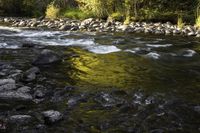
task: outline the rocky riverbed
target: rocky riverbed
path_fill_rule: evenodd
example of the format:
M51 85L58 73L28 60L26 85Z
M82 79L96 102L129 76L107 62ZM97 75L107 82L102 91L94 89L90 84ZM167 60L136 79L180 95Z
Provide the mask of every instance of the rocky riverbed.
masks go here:
M197 38L176 36L159 36L139 34L78 32L46 30L6 27L0 27L0 132L23 133L48 133L50 132L63 133L67 132L72 133L98 133L102 132L115 133L141 133L146 132L155 133L176 132L183 133L187 132L196 133L200 132L200 95L199 91L200 73L200 54L199 47L200 42Z
M82 21L78 20L73 20L65 18L57 19L52 19L54 20L41 18L37 19L13 18L0 18L0 23L8 24L9 26L18 27L38 28L42 28L58 30L65 31L80 31L101 32L117 32L140 33L153 34L174 35L193 36L200 37L200 30L198 27L190 25L186 25L181 28L178 28L178 26L173 24L169 22L165 23L156 23L136 22L131 22L130 24L126 25L125 25L121 22L109 20L107 21L98 19L90 18L86 19Z

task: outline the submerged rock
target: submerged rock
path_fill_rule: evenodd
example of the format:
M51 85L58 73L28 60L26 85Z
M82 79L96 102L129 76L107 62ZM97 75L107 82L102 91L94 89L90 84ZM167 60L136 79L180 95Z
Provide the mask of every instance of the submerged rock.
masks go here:
M60 112L52 110L48 110L50 111L46 111L42 112L42 114L44 117L46 123L53 123L58 121L62 119L63 117L63 116Z
M61 62L61 58L58 54L51 50L46 49L44 50L43 50L37 58L33 61L33 65L46 65L59 62L60 60Z

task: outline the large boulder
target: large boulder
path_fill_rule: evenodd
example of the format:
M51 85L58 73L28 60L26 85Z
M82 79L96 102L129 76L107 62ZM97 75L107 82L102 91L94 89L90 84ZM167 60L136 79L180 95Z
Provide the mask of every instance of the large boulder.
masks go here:
M61 61L61 57L55 52L51 50L46 49L44 50L43 50L37 58L33 61L33 65L46 65L56 63Z

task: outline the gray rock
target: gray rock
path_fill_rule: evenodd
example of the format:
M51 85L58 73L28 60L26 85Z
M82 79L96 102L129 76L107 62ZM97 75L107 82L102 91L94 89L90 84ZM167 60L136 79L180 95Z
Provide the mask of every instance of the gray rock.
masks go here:
M63 116L60 112L52 110L48 110L50 111L46 111L42 112L43 117L44 116L46 124L47 123L53 123L58 121L62 119L63 117Z
M26 93L19 92L15 91L10 91L8 92L1 92L0 95L0 99L7 100L16 100L25 101L29 101L33 99L31 95Z
M27 73L32 73L39 74L40 73L40 69L37 67L34 67L30 68L30 69L25 72Z
M61 62L61 59L59 55L53 51L51 50L46 49L44 50L40 53L40 54L33 62L34 65L46 65L59 62L60 60Z
M0 91L7 91L11 90L16 89L16 87L15 80L11 79L1 79L0 82Z
M36 90L35 94L34 92L34 97L38 99L43 98L44 98L45 94L40 90Z
M0 79L0 85L11 84L15 84L15 80L11 79Z
M71 25L67 24L66 24L62 26L58 29L61 30L69 30L73 27Z
M9 118L9 122L14 124L21 123L19 124L23 123L27 123L30 122L32 117L29 115L14 115Z
M17 92L28 93L31 91L31 88L27 86L22 86L24 87L21 87L17 89Z
M167 35L171 34L171 31L169 29L165 29L165 34Z
M16 85L14 84L4 84L6 85L1 85L0 87L0 91L7 91L16 89Z
M94 21L94 18L89 18L87 19L86 19L81 22L81 26L85 26L90 25L91 22Z
M200 113L200 106L195 106L194 109L196 112Z
M128 25L122 25L116 28L120 29L118 30L126 31L128 29Z
M195 36L199 38L200 36L200 34L198 34Z
M194 32L190 31L192 32L187 33L188 36L196 36L195 32Z

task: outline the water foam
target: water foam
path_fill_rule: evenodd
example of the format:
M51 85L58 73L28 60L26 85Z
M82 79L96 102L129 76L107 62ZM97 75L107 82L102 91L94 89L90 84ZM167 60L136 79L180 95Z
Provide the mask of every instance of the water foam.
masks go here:
M157 53L155 52L151 52L147 54L146 53L146 57L148 57L154 59L159 59L160 57L161 56Z
M87 48L89 51L94 53L101 54L105 54L115 52L117 52L122 51L120 49L115 46L108 46L104 45L106 46L100 45L95 45L97 46L87 47Z
M0 43L0 48L9 49L16 49L20 47L16 45L9 45L6 43Z
M5 30L17 32L21 32L22 30L18 28L14 27L12 27L0 26L0 30Z
M185 57L193 57L196 53L196 51L192 50L187 50L183 52L187 52L182 55Z
M94 39L41 39L43 38L39 39L27 38L27 41L31 41L31 42L40 44L41 45L61 46L79 46L84 48L90 51L91 52L99 54L105 54L115 52L117 52L121 50L119 49L115 46L111 45L100 45L94 42Z
M161 45L157 44L146 44L146 46L151 47L157 48L162 47L169 47L174 45L171 44L161 44L163 45L159 44Z

